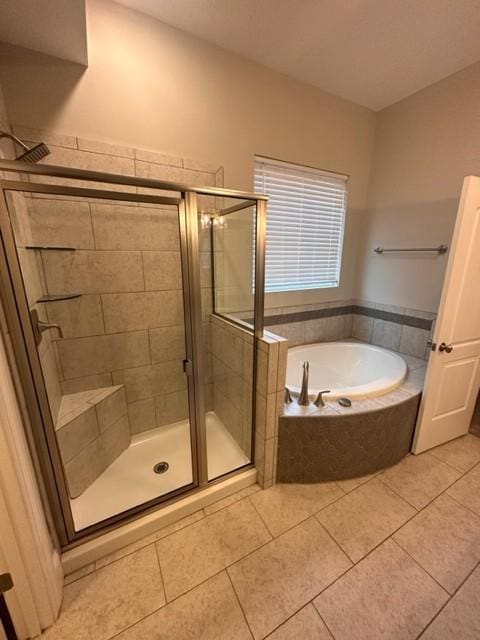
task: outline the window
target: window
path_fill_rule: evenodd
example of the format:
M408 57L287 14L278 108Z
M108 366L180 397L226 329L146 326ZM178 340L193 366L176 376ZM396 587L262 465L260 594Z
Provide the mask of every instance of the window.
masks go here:
M347 176L260 157L255 157L255 192L268 194L266 249L265 292L272 292L335 287L339 285L342 254L347 192L346 186Z

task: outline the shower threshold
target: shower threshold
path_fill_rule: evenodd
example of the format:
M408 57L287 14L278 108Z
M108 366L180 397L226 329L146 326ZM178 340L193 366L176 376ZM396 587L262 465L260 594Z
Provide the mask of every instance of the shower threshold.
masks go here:
M75 526L77 531L138 505L192 483L192 468L189 420L179 422L156 428L132 437L131 444L105 471L96 481L77 498L71 501L72 512ZM212 411L206 414L208 468L208 478L213 479L249 463L249 460L221 421ZM154 467L160 461L168 462L169 467L167 472L160 474L154 472Z

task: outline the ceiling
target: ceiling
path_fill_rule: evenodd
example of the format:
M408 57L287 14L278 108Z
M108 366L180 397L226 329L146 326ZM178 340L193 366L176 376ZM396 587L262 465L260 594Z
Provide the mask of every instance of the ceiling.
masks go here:
M480 59L480 0L115 0L121 4L142 12L193 35L312 85L375 110L380 110Z
M10 44L27 48L83 65L87 65L87 44L85 0L0 0L0 41Z

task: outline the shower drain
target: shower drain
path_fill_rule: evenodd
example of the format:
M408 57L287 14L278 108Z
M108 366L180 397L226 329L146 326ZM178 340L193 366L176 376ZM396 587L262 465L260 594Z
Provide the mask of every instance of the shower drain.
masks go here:
M167 462L163 461L155 464L153 468L154 473L159 474L165 473L169 468L169 464Z

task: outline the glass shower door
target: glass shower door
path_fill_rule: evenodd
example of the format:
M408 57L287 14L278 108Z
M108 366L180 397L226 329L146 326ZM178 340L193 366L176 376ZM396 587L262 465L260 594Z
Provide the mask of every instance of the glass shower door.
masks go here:
M186 256L183 209L158 202L138 202L136 198L117 200L83 196L80 188L77 195L67 196L61 187L40 195L30 185L29 192L8 192L7 204L13 230L12 253L16 253L25 292L23 321L29 323L36 345L38 371L42 376L43 410L49 446L58 478L62 480L68 503L67 523L74 532L84 531L129 512L183 492L197 484L194 413L192 408L191 350L189 291L184 281Z

